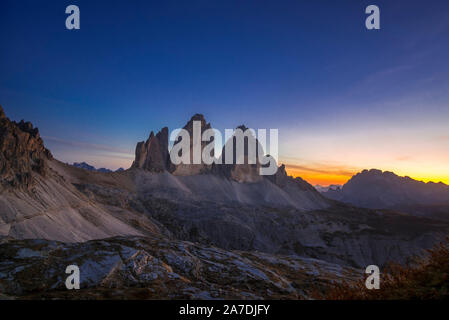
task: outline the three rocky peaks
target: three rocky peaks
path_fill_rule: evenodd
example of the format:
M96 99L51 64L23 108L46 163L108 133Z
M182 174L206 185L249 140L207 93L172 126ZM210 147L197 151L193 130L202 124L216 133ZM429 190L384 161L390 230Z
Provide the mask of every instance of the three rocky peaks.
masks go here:
M249 143L255 142L256 148L256 153L263 153L263 149L255 137L251 137L245 138L244 145L244 155L243 164L237 164L235 156L236 145L235 136L232 146L235 155L231 164L222 164L218 165L214 163L210 165L201 162L201 164L185 164L183 163L176 165L171 162L170 156L168 148L169 144L169 132L167 127L163 127L156 135L151 131L149 138L145 141L137 143L135 154L135 160L132 165L132 168L138 168L153 172L162 172L167 171L175 175L185 176L210 173L223 176L230 179L240 182L255 182L260 181L264 178L259 173L259 169L261 165L258 160L253 164L249 164L247 159ZM194 148L193 134L195 121L199 121L201 136L206 130L211 129L211 124L207 123L203 115L199 114L195 114L183 128L189 133L190 139L190 162L192 163ZM282 165L274 176L268 178L275 181L282 180L282 177L286 177L285 166ZM226 144L231 143L228 141L223 147L219 162L222 163L226 153ZM209 142L201 141L201 153L206 146ZM244 132L248 129L243 125L236 128ZM174 144L179 143L181 139L178 137ZM249 139L256 140L250 142Z
M174 175L183 176L202 174L214 174L239 182L256 182L267 179L278 185L283 185L294 180L304 189L312 189L308 183L299 178L294 179L287 176L284 165L280 166L275 174L270 176L261 176L258 171L261 165L258 161L254 164L235 164L235 159L233 164L211 165L203 164L183 164L175 165L171 162L168 148L169 144L169 133L168 128L164 127L156 134L152 131L147 140L137 143L134 161L130 169L139 169L157 173L167 171ZM33 127L32 123L23 121L17 122L9 120L0 105L0 186L32 186L33 172L44 176L46 172L46 160L53 160L50 150L46 149L38 129ZM199 121L201 125L201 134L212 127L207 123L203 115L195 114L183 128L192 136L194 121ZM191 137L190 146L190 157L192 157L193 142ZM264 152L255 137L257 144L258 152ZM245 154L246 156L249 141L245 139ZM201 151L205 147L208 142L201 142ZM224 145L221 158L226 153ZM245 126L239 126L238 129L246 130Z

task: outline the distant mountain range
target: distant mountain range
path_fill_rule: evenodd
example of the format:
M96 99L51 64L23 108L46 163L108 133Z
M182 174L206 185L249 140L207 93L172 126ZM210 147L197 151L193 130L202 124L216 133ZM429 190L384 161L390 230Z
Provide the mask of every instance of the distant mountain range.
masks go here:
M314 185L315 189L321 193L328 192L326 191L333 190L337 190L341 189L342 185L334 184L332 184L328 186Z
M37 128L28 122L15 122L8 119L0 106L0 296L22 297L31 294L35 297L64 294L64 266L78 263L83 279L81 287L95 294L75 297L101 297L104 286L118 289L106 292L132 297L136 290L144 290L149 298L253 298L307 298L317 284L326 288L326 281L347 281L361 276L360 270L371 264L382 266L389 261L403 263L442 240L449 230L449 223L393 212L361 208L328 199L301 178L288 176L284 165L279 166L277 172L269 177L258 175L259 163L254 164L233 162L225 165L173 164L168 157L168 127L136 144L135 159L130 169L117 173L105 172L84 162L70 165L58 161L45 146ZM201 121L201 133L212 127L201 114L192 117L184 127L192 137L193 121ZM427 198L437 197L444 186L436 185ZM375 192L380 193L384 187L381 183Z
M115 171L111 170L106 168L100 168L98 169L93 166L89 165L88 163L84 162L78 163L76 162L72 164L72 166L90 171L107 173L109 172L113 172ZM123 168L118 168L115 172L119 172L126 170Z
M365 170L353 176L342 188L325 190L320 192L325 196L331 199L340 201L361 207L376 209L389 209L402 211L408 213L449 220L449 186L443 183L425 182L415 180L409 177L401 177L391 172L373 169L369 170Z

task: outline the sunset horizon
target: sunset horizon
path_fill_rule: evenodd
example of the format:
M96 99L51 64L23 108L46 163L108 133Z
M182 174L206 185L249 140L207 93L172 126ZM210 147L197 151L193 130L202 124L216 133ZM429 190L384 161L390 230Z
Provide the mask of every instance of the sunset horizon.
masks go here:
M389 165L383 166L368 161L366 165L350 163L353 165L344 164L343 162L330 161L328 164L324 161L320 163L289 157L285 157L280 153L279 158L278 165L285 164L287 173L294 177L299 177L314 185L328 186L331 185L344 185L354 175L364 170L368 170L375 169L383 171L390 171L401 177L409 177L415 180L425 182L443 183L449 185L449 174L430 172L426 172L422 168L422 166L409 170L410 166L403 168L397 165L393 166ZM120 168L130 168L135 155L134 150L134 145L124 146L120 149L113 144L107 145L100 145L77 141L69 141L53 137L43 136L44 142L55 150L54 154L57 159L67 163L85 162L97 168L106 168L114 171ZM147 137L151 131L156 131L165 126L162 124L153 128L147 128ZM73 150L82 149L86 154L78 156L74 155ZM68 155L59 151L67 148L73 151ZM411 159L392 159L403 162Z
M404 8L397 3L384 3L386 29L368 32L363 23L364 4L323 4L307 2L293 3L282 9L273 3L252 12L253 4L238 5L223 4L198 10L188 5L119 5L109 8L109 14L126 22L119 25L111 18L98 23L94 20L105 10L99 2L82 2L84 9L84 27L74 32L54 27L60 24L60 7L42 10L37 3L29 3L25 12L19 3L9 4L10 15L4 17L3 24L9 25L8 34L2 38L9 49L2 52L0 92L1 102L12 120L29 119L39 128L46 144L60 161L72 163L85 161L97 167L116 168L130 166L135 153L135 142L145 140L151 132L166 126L171 129L180 128L194 113L202 113L215 129L222 130L244 124L249 128L279 129L279 163L285 163L290 174L301 177L313 184L342 184L361 169L377 168L419 180L449 183L449 133L447 124L449 95L448 64L439 63L449 45L444 39L449 24L442 11L408 3L406 20L395 16L404 16ZM13 20L17 13L32 20L32 12L39 12L42 26L31 30L19 20ZM345 17L335 29L330 23L337 14ZM177 23L170 24L161 11ZM306 12L322 12L317 17ZM154 30L165 30L163 37ZM226 13L236 18L225 20Z
M151 318L162 313L164 319L289 319L308 308L318 318L323 310L334 316L389 315L381 305L359 304L359 300L449 300L449 0L359 0L228 0L224 1L84 0L1 0L0 5L0 257L0 305L10 304L12 315L23 309L20 300L30 301L40 314L64 316L69 309L86 316L91 308L105 319L105 311L126 316L139 311ZM402 315L404 310L435 311L435 305L411 303L412 309L402 303L387 303ZM101 299L119 302L97 304ZM63 304L50 301L73 300ZM52 312L58 304L62 312Z

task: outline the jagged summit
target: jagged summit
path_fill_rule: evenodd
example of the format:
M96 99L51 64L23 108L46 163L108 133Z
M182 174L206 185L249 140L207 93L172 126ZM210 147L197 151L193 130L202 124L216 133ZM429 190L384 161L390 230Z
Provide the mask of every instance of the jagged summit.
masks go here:
M198 174L204 172L209 167L203 164L193 165L180 164L175 166L171 161L168 150L169 141L168 128L164 127L155 136L152 130L146 142L144 141L139 142L136 147L135 158L131 168L138 168L153 172L162 172L167 171L176 175L189 175ZM183 128L189 133L191 139L190 144L190 152L191 162L193 162L193 147L194 121L200 121L201 134L206 130L211 128L210 124L206 122L205 117L201 114L195 114L186 124ZM206 144L206 142L202 142L201 149L202 150ZM175 143L175 145L180 142L180 136Z
M243 124L238 126L237 125L236 129L241 129L242 131L246 131L248 128Z
M206 123L205 118L203 114L202 114L197 113L193 115L189 121L186 126L190 123L192 123L194 121L200 121Z
M394 178L395 177L400 177L394 173L390 171L383 171L378 169L372 168L374 169L366 169L362 170L362 172L356 174L355 176L379 176L390 177ZM406 177L404 178L408 178L410 177Z
M345 185L346 186L350 185L355 182L362 182L375 179L377 181L382 181L390 183L394 183L399 185L404 184L412 184L416 186L432 185L448 186L441 182L437 183L431 182L424 183L426 182L415 180L408 176L400 176L390 171L384 171L377 169L371 169L369 170L365 169L360 172L354 175Z
M190 149L190 164L185 164L183 163L176 165L171 164L170 171L175 175L186 176L200 174L210 172L211 166L203 163L201 159L199 159L199 163L195 163L194 158L195 148L199 149L201 153L208 143L208 142L201 140L203 133L207 130L212 128L210 123L207 122L202 114L194 114L191 118L186 124L183 129L187 131L190 137L189 149ZM199 121L199 128L198 132L195 132L194 123ZM182 140L179 136L173 145L175 146ZM195 142L197 137L202 142L196 146ZM182 152L179 154L182 155Z
M155 135L152 130L146 142L142 141L137 144L135 154L136 155L135 160L132 165L132 168L138 168L154 172L161 172L165 171L169 169L168 141L168 129L169 128L165 127Z
M34 128L31 122L26 122L22 120L18 123L14 121L10 121L6 116L2 107L0 105L0 184L3 186L30 186L33 181L33 174L36 173L41 175L45 175L46 169L46 160L50 160L53 158L49 150L44 147L44 143L40 136L38 128Z
M243 153L238 159L237 154L237 138L235 134L226 142L222 149L221 155L218 162L223 164L215 166L213 171L230 179L240 182L254 182L261 181L263 178L259 171L262 165L259 160L259 155L264 155L264 151L262 146L254 135L245 133L248 128L244 125L239 125L236 130L240 130L247 135L246 136L243 141ZM255 163L249 158L250 150L250 145L256 146L254 151L255 155ZM233 155L230 163L228 163L227 154L228 150L232 150Z
M75 162L71 165L74 167L90 171L95 172L108 173L110 173L114 172L113 170L106 168L103 167L97 168L83 161L84 162ZM120 168L114 171L117 172L121 172L126 170L124 168Z
M260 181L264 178L258 173L261 165L257 156L264 151L261 145L255 136L249 135L244 139L244 150L243 159L236 159L236 137L232 136L233 141L227 141L218 160L218 164L204 164L200 158L200 163L195 163L194 158L195 148L202 153L204 149L211 141L201 141L201 145L195 146L195 139L198 135L200 138L205 131L212 128L210 123L208 123L203 114L194 114L182 129L186 130L190 138L189 148L190 158L190 164L181 163L176 165L172 163L168 150L168 128L166 127L156 134L152 131L146 142L142 141L137 144L135 161L133 163L132 168L137 168L152 172L161 172L168 171L174 175L183 176L188 176L207 173L219 175L240 182L253 182ZM248 157L249 143L253 143L256 147L256 163L249 163ZM230 163L225 163L226 146L233 142L232 150L235 155ZM236 128L244 132L248 129L245 125L241 125ZM180 134L174 144L175 146L183 140ZM194 126L195 122L199 122L199 126L196 129ZM178 154L182 156L182 151Z

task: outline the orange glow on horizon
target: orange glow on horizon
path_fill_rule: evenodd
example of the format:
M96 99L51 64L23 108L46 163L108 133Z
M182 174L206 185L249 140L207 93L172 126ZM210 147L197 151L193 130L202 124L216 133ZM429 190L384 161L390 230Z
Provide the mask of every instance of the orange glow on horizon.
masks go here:
M289 169L287 165L286 171L288 175L295 177L299 177L305 180L312 185L316 185L327 186L333 184L343 185L354 175L358 173L356 170L352 175L336 174L329 171L329 173L319 173L310 171L293 169ZM440 182L449 185L449 176L429 176L421 177L418 175L408 174L404 174L399 170L381 170L384 171L391 171L401 177L408 176L413 179L418 181L439 183ZM323 172L325 169L323 167Z
M328 173L321 173L309 172L300 170L290 169L286 168L288 175L295 177L299 177L305 180L312 185L318 185L327 186L333 184L337 184L342 185L346 183L351 177L351 175L347 176L343 175ZM353 173L356 174L356 172Z

